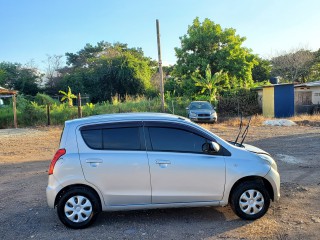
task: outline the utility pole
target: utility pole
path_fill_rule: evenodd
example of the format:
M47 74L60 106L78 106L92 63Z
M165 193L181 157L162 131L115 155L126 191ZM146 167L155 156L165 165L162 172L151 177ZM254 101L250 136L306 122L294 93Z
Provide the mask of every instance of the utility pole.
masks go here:
M161 108L162 112L165 112L164 97L164 92L163 75L162 65L161 54L160 37L160 30L159 25L159 21L158 19L156 20L157 36L158 54L159 74L160 72L160 85L161 103Z

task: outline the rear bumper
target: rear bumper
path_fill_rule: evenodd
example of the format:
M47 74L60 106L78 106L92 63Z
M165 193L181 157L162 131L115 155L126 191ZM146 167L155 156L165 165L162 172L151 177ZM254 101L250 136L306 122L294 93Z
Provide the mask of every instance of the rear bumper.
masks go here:
M50 208L54 208L55 206L55 200L57 195L60 191L62 188L62 187L59 183L54 177L53 175L49 175L48 185L46 189L46 191L47 203Z

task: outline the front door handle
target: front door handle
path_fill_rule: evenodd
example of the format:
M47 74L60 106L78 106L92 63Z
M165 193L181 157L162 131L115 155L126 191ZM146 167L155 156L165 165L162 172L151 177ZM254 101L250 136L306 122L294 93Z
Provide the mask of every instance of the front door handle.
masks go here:
M170 164L172 163L168 160L156 160L156 164Z

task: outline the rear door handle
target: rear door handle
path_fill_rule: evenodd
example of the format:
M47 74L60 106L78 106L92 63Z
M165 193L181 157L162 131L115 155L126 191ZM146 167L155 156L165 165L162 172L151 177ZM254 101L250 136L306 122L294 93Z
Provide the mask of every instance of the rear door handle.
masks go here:
M93 158L91 159L86 159L86 163L101 163L104 161L101 159L97 159Z
M91 167L96 167L102 163L104 161L101 159L86 159L86 163L89 163Z

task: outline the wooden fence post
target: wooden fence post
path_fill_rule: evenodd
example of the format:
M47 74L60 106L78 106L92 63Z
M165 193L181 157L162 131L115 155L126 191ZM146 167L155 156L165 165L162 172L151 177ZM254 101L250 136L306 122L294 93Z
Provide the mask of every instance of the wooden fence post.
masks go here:
M14 127L17 128L18 128L17 122L17 118L16 103L16 95L15 94L11 97L13 97L13 106L14 120Z
M50 104L47 104L47 125L50 126L51 125L50 112Z
M81 99L81 95L82 94L78 93L78 118L82 118L82 114Z

